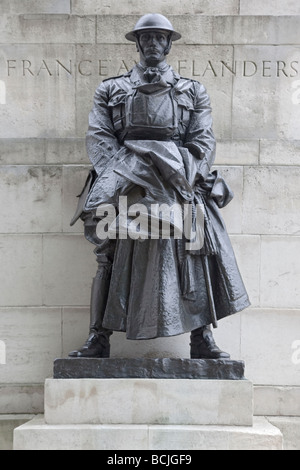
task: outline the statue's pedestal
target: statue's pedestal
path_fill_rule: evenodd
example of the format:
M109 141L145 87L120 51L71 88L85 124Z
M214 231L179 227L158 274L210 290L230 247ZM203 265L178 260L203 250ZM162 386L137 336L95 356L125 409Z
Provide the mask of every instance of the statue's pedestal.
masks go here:
M244 367L242 362L169 359L62 359L55 361L53 379L47 379L45 383L45 414L17 428L14 434L14 449L46 449L153 450L236 449L282 449L282 437L280 431L262 418L253 419L253 406L252 383L243 378ZM132 378L122 378L125 373L130 374ZM106 378L94 378L106 374ZM222 379L216 378L221 375Z
M54 361L54 366L53 377L57 379L78 378L134 378L157 379L207 379L230 380L240 380L244 379L244 361L222 360L185 359L173 358L135 358L131 359L127 358L95 359L79 359L58 359Z
M251 426L253 422L252 401L252 384L247 381L236 381L151 379L47 379L45 385L45 421L49 424L153 424L190 425L240 425Z

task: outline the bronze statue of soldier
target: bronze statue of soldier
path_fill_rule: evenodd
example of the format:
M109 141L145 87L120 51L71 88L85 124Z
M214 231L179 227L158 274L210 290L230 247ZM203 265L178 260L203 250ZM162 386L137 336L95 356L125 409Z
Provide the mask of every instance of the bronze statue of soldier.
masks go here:
M219 210L233 198L232 192L217 171L210 171L215 158L216 145L212 127L210 100L203 85L197 81L181 77L165 62L173 42L181 38L167 18L159 14L147 14L140 18L132 31L126 34L127 40L135 42L141 61L124 75L104 80L96 90L93 109L90 114L87 138L87 151L93 166L81 195L72 224L80 217L84 221L85 237L95 245L98 269L92 285L90 312L90 334L85 344L79 349L70 353L69 357L110 357L110 337L113 331L124 331L128 339L147 339L170 336L191 332L191 358L210 359L230 359L229 354L220 350L215 343L210 325L217 326L217 321L249 307L249 299L239 272L233 250ZM116 209L117 225L121 228L120 197L127 197L128 201L150 209L155 204L165 203L178 206L201 207L203 212L203 244L188 250L185 237L168 236L110 237L98 237L97 226L104 216L97 209L108 204Z

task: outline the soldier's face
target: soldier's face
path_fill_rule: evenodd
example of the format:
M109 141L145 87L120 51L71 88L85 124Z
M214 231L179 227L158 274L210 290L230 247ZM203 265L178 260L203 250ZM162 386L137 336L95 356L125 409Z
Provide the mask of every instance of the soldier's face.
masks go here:
M142 50L145 62L150 65L154 63L158 63L165 59L165 52L168 45L168 34L163 31L158 30L156 31L145 31L139 35L139 44Z

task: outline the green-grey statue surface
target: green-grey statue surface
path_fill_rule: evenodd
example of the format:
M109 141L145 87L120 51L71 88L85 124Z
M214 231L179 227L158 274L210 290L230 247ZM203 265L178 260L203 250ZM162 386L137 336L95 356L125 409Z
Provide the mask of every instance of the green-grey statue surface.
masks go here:
M80 217L83 221L87 240L94 244L98 267L91 290L90 333L85 344L79 349L70 353L69 357L84 357L105 358L110 356L110 337L113 331L125 331L127 338L132 340L171 336L191 332L191 359L230 359L229 355L219 349L214 341L210 325L217 326L217 321L249 307L249 301L226 229L219 210L231 201L233 194L218 171L210 171L214 162L216 145L212 127L210 100L204 86L197 81L181 77L165 62L173 42L182 36L174 30L169 20L160 14L148 14L140 18L132 31L126 34L127 40L135 42L141 61L124 75L104 80L96 90L87 136L87 151L93 166L82 193L72 224Z

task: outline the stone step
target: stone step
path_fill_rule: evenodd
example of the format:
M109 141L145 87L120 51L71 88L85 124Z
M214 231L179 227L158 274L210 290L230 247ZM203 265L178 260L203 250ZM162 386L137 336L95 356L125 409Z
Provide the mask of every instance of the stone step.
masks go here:
M124 379L46 379L45 384L45 421L49 424L141 424L198 425L232 425L251 426L253 421L253 396L252 383L247 380L231 380L145 379L136 378Z
M15 428L21 425L26 423L33 418L34 418L34 414L2 414L0 417L0 450L12 450L13 446L13 432Z
M254 418L253 427L247 426L162 425L120 425L94 424L68 425L46 424L42 415L19 427L14 432L14 450L114 450L118 451L125 450L246 450L282 450L282 435L279 429L272 425L263 417Z
M283 436L283 446L284 450L300 450L300 417L280 416L273 416L271 417L267 417L268 420L272 425L277 427L281 432Z

